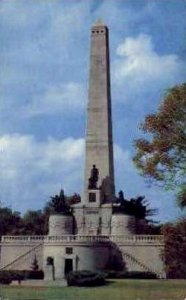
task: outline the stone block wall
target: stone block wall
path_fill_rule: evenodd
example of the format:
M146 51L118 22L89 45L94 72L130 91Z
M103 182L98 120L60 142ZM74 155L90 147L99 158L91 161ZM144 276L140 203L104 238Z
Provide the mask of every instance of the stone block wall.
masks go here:
M37 261L38 261L39 269L43 269L43 245L30 242L30 244L28 241L24 243L22 242L14 243L16 242L8 243L1 243L0 250L1 248L0 265L0 269L7 267L4 269L9 270L31 270L31 268L33 261L36 255Z

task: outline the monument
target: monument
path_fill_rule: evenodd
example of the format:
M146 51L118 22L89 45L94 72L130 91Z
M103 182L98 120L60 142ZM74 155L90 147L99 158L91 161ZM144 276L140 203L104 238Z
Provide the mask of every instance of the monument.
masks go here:
M111 102L110 81L109 36L109 29L99 20L91 29L91 42L89 86L87 116L85 163L85 169L84 190L81 202L71 206L72 214L54 214L49 217L49 230L47 236L2 236L0 246L1 253L0 264L0 270L24 270L29 269L34 258L37 258L39 268L44 270L44 280L59 280L65 277L68 272L74 270L105 270L112 269L119 265L121 269L124 264L128 271L149 271L155 273L159 277L165 277L164 267L161 257L161 251L164 246L163 237L154 235L136 235L136 228L141 220L137 220L134 216L123 213L115 213L114 207L117 206L115 194L113 150Z
M84 204L89 203L88 189L88 185L87 185L91 169L93 165L99 170L98 187L101 188L104 180L107 178L110 186L110 194L106 202L113 202L114 192L114 174L113 151L112 128L111 103L110 82L109 44L109 36L108 29L100 20L91 28L91 42L90 65L89 88L87 121L86 138L85 172L85 189ZM104 202L104 199L100 199L101 203L100 204Z
M99 19L91 29L90 70L87 115L86 140L85 159L85 168L84 191L82 202L78 207L74 207L74 213L76 217L77 228L76 233L87 234L111 234L111 229L110 225L112 212L112 205L115 201L114 169L113 154L112 124L111 107L110 76L109 43L109 32L107 26L105 25Z

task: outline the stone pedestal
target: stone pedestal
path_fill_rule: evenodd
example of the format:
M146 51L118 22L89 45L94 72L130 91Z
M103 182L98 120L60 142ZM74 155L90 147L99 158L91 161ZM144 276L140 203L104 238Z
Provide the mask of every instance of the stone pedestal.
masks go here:
M55 215L51 215L49 218L49 235L52 236L58 236L70 234L70 235L73 234L73 217L70 215L57 214Z
M102 219L101 226L101 234L104 235L110 235L111 233L111 226L112 210L112 205L110 204L103 204L101 207L101 215Z
M54 275L54 266L52 265L46 265L44 268L44 280L49 281L55 280Z
M87 194L87 202L86 206L89 207L89 206L93 207L97 207L100 206L101 202L101 191L98 189L88 189Z
M126 235L135 234L136 230L136 218L133 216L128 215L124 214L114 214L112 215L111 230L111 234L114 235Z

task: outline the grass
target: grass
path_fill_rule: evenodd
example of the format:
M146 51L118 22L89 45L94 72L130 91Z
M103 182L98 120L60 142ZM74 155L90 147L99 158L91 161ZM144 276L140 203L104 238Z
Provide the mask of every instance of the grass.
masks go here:
M0 286L0 295L2 299L13 300L58 300L66 300L70 299L77 300L141 300L184 300L186 297L186 280L128 280L115 280L111 281L108 285L100 287L95 288L61 287L28 287L6 286Z

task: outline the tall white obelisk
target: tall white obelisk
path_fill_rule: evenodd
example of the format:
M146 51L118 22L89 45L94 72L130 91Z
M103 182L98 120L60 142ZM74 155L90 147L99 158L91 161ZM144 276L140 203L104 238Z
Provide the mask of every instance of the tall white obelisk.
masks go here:
M98 21L91 29L91 42L90 65L89 91L87 117L86 140L85 167L85 190L84 205L91 201L87 195L89 190L91 191L90 183L91 175L94 165L94 169L97 170L96 189L100 189L104 184L104 189L107 190L107 198L101 199L102 203L108 203L112 202L115 191L114 184L114 174L113 151L112 126L111 105L110 80L109 44L109 32L107 26L100 21Z

